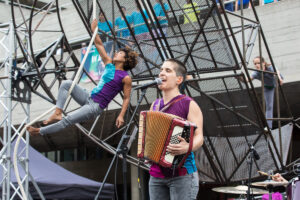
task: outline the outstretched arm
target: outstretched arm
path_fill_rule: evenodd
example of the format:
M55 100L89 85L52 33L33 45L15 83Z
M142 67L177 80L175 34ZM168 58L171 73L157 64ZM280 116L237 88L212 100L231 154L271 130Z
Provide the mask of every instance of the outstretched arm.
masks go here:
M277 182L289 182L280 175L282 174L277 173L276 174L272 176L272 179Z
M123 80L123 84L124 84L123 88L123 92L124 94L122 108L120 113L116 121L116 125L118 128L124 124L124 116L126 112L127 108L129 104L130 98L131 89L132 85L132 81L130 77L128 76L126 76Z
M245 83L248 82L249 82L249 81L254 79L253 75L250 75L250 79L251 80L248 79L246 78L248 77L241 76L237 76L236 79L240 80L240 81Z
M103 44L103 43L98 34L97 34L94 42L97 49L103 62L104 62L104 66L105 65L109 63L112 63L112 59L108 56ZM93 32L94 32L97 26L97 21L96 19L92 21L91 28Z
M280 85L283 85L283 79L279 71L280 70L277 70L277 74L279 81Z
M192 151L195 151L201 147L203 143L203 118L201 110L197 103L195 101L191 101L190 104L189 111L188 115L187 120L196 124L197 128L195 131L193 141ZM180 137L179 136L180 143L178 144L169 144L167 148L167 151L174 155L179 155L184 154L188 152L189 145L190 144L186 142L184 138Z

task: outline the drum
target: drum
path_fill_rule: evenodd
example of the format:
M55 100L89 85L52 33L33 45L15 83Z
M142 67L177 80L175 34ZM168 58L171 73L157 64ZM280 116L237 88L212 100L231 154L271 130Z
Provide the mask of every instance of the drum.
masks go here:
M287 195L287 199L290 200L300 200L300 182L299 177L295 177L297 178L292 179L289 183L287 187L287 192L286 190Z

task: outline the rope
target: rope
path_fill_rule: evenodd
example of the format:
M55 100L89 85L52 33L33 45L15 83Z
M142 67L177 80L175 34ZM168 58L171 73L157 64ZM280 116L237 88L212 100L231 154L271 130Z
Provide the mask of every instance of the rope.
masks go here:
M19 172L17 160L17 156L19 144L21 139L26 131L26 129L29 125L30 126L51 112L57 107L55 106L53 107L41 115L39 116L24 127L21 131L16 141L13 154L13 164L14 170L18 185L19 185L23 200L27 200L28 199L23 187ZM79 80L81 73L82 70L90 50L93 43L98 32L98 27L96 27L88 47L85 55L78 70L71 86L68 93L68 97L67 102L71 98L70 95L75 85ZM93 0L93 19L96 19L96 0Z

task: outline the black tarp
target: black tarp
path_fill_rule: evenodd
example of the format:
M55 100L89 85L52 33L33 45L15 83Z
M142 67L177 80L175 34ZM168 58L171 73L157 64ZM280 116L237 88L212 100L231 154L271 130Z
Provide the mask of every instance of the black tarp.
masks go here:
M90 199L94 199L102 183L91 180L75 174L67 170L48 159L38 152L33 148L29 145L29 170L30 174L38 185L46 199L83 199L85 200ZM106 183L101 194L100 199L113 199L114 195L114 185ZM40 199L40 198L32 183L30 183L30 195L35 199ZM11 170L11 182L15 185L17 185L15 174L13 168ZM18 155L20 157L25 155L25 151L22 151L25 145L25 142L20 142L19 151L23 155ZM19 163L19 171L21 178L24 177L24 169ZM0 180L4 179L3 178L3 166L0 169ZM14 149L14 143L11 148ZM99 171L101 168L99 165Z

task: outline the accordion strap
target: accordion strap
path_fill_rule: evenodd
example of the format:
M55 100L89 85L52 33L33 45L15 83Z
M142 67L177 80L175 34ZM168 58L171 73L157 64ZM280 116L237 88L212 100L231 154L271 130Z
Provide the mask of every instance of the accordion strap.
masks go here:
M160 103L161 99L157 99L153 104L153 106L149 109L153 111L158 111L160 107Z
M162 100L159 100L159 102L156 108L157 110L157 107L159 111L163 112L169 108L170 106L179 101L187 97L184 95L183 96L174 100L168 104L164 106L161 110L159 110L160 106L160 101Z

